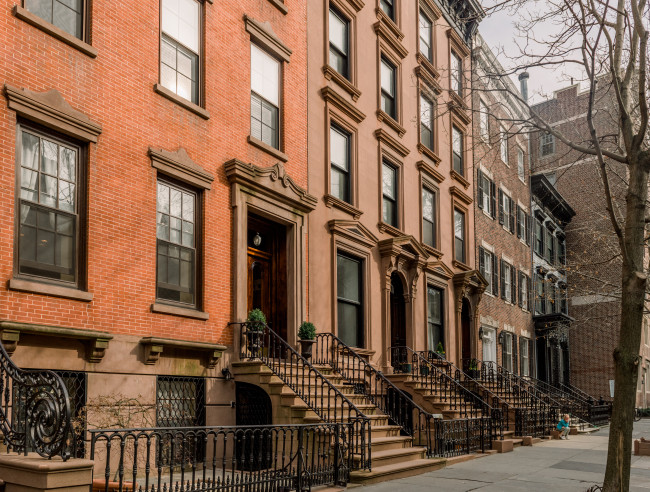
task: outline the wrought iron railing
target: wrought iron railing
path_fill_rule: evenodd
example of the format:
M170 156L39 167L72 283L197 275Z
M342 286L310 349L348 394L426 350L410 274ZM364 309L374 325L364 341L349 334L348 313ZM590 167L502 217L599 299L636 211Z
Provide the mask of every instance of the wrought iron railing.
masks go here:
M493 361L483 361L475 359L462 360L463 367L472 367L477 374L479 380L499 396L508 401L509 407L514 413L515 435L539 437L549 434L559 419L560 406L551 398L538 392L535 387Z
M310 409L326 422L349 422L354 426L353 438L350 444L353 451L360 459L354 463L361 469L371 469L371 421L352 401L309 361L296 351L279 335L266 325L260 330L251 329L248 323L234 323L242 326L240 333L241 360L250 360L259 359L306 403Z
M93 491L144 492L245 492L293 490L303 491L319 485L344 485L348 482L352 459L350 440L353 431L351 423L323 423L306 425L281 425L238 427L188 427L113 429L90 430L90 457L95 463Z
M0 344L0 432L8 450L26 454L31 451L38 453L42 457L50 458L59 455L66 461L71 454L77 452L74 448L77 441L73 436L69 396L62 378L50 370L26 370L17 367L10 358L1 342Z
M314 362L330 366L354 387L355 393L364 395L384 413L390 417L390 421L401 427L402 431L413 438L413 444L426 447L428 456L453 456L461 450L475 451L479 450L484 451L488 441L486 437L490 435L490 418L460 419L453 425L442 421L441 416L426 411L376 369L366 360L332 333L317 334L314 350ZM460 429L463 429L465 441L454 440L460 436Z
M508 411L506 402L502 400L485 388L480 392L470 389L470 385L476 389L477 382L438 354L430 351L415 351L409 347L403 346L390 348L394 371L398 373L408 370L412 378L429 394L436 396L438 400L448 405L452 411L457 412L461 418L470 418L485 417L491 421L489 436L494 440L503 438L503 431L508 427ZM403 362L395 365L395 361L409 360L408 367ZM468 384L472 382L476 385Z

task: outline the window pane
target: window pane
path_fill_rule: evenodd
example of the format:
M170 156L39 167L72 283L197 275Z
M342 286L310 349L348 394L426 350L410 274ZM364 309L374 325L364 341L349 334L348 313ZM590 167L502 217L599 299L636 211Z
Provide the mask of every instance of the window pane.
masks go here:
M38 202L38 174L36 171L32 171L24 168L21 171L21 198L32 201Z
M390 19L394 20L394 6L393 1L395 0L380 0L380 6L381 8L384 12Z
M348 53L348 22L344 21L338 14L330 9L329 14L329 29L330 43L332 44L344 55Z
M423 217L431 222L434 222L434 193L424 187L422 191L423 213Z
M338 336L345 343L350 346L357 347L361 345L358 334L359 334L359 314L360 306L339 301L337 307Z
M57 203L57 180L56 178L41 174L40 187L40 203L53 207L56 207Z
M452 140L453 150L454 152L462 156L462 133L455 127L454 126L452 130L452 134L453 142Z
M58 209L70 212L75 212L75 185L64 181L59 181L59 202Z
M174 188L170 188L170 215L177 217L181 217L182 197L182 192Z
M391 166L384 163L383 165L382 178L382 191L384 195L395 200L397 198L396 189L396 170Z
M348 141L348 136L339 131L335 127L330 127L330 156L332 164L344 170L349 170L349 164L348 160L349 156Z
M182 218L186 221L194 221L194 195L187 193L182 193Z
M74 150L64 147L60 147L59 164L59 178L67 181L76 182L76 153Z
M397 227L397 209L396 204L392 201L388 199L384 198L383 203L383 221L388 224Z
M21 166L31 169L38 170L39 156L39 138L27 132L22 132L22 155Z
M255 45L251 43L251 89L256 93L274 105L279 107L279 62L270 56Z
M381 88L387 93L392 96L394 96L395 78L395 69L389 63L382 59L381 62Z
M62 1L55 0L53 7L53 18L52 23L56 26L70 34L81 39L82 33L81 0L69 1Z
M52 0L25 0L24 4L26 9L31 12L40 17L48 22L52 23L52 19L53 9Z
M195 0L162 0L162 31L196 53L199 53L199 2Z
M432 120L433 106L432 102L423 96L420 96L420 121L422 125L430 129L432 128Z
M382 94L382 110L386 113L392 117L395 117L396 112L395 109L395 103L394 99L387 95L383 93Z
M460 239L464 239L464 214L458 211L455 211L454 214L455 233L455 237Z
M337 260L337 297L351 301L360 302L361 298L360 287L360 262L344 256L338 255Z
M58 172L57 168L58 166L58 146L56 143L48 141L43 139L41 147L41 172L54 176L57 176Z
M432 24L428 17L426 17L420 10L419 21L420 51L430 62L432 58L431 41L432 38L431 35Z

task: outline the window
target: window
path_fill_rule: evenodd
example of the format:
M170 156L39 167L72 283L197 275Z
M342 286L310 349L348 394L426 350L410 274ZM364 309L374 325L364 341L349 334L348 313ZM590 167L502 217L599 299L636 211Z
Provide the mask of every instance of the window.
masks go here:
M534 251L540 258L544 258L544 229L542 223L539 219L535 219L535 234Z
M503 366L505 370L512 371L513 369L513 334L509 333L502 332L503 336Z
M382 176L383 216L383 222L394 227L398 227L398 184L397 169L386 162L383 162L382 167Z
M562 286L560 289L560 312L564 314L568 314L568 292L566 286Z
M440 289L427 284L427 314L428 336L428 347L430 351L435 351L440 343L445 347L443 317L443 291Z
M18 274L31 276L68 283L74 286L79 284L79 232L84 229L80 222L82 216L79 205L79 190L85 188L80 181L81 171L80 147L46 134L43 134L19 127L21 136L20 153L20 190L19 211L20 227L18 241Z
M462 96L462 92L463 86L462 82L463 72L462 60L453 50L451 53L451 88L457 95Z
M542 157L550 155L555 152L555 138L553 134L549 133L542 133L540 136L540 153Z
M334 125L330 126L330 150L331 172L331 193L334 197L351 204L350 181L350 135Z
M517 148L517 155L518 171L518 175L519 179L525 182L525 172L524 153L522 149L521 148Z
M435 192L426 187L422 187L422 232L423 242L428 245L435 248L437 246L436 223L436 197Z
M329 14L329 63L336 71L346 78L349 78L349 22L337 11L330 7Z
M499 194L500 198L499 203L499 223L504 225L504 226L509 232L514 233L515 231L515 206L513 201L511 197L506 194L503 190L499 189Z
M456 126L452 126L452 143L453 165L453 170L462 176L464 176L463 141L463 134Z
M162 17L160 65L160 73L161 85L180 96L194 103L199 105L199 68L201 3L197 0L161 0Z
M489 115L487 106L481 99L479 105L479 132L484 141L489 142Z
M479 247L479 271L489 283L485 291L495 296L499 294L498 278L498 268L496 255L482 247Z
M525 274L519 271L519 282L518 286L519 290L519 305L522 309L527 310L529 309L528 302L528 289L529 277Z
M484 172L479 169L477 173L478 195L478 207L484 211L493 218L495 217L496 193L496 188L494 182L490 180Z
M164 300L196 306L196 261L197 249L196 245L197 201L196 193L184 188L159 180L157 188L157 298Z
M454 242L455 260L464 264L466 260L465 245L465 214L457 209L454 209Z
M516 229L518 238L525 238L525 214L522 208L518 205L516 205Z
M502 298L508 302L510 302L513 296L513 267L508 263L502 260L501 264L502 274L502 293L501 291Z
M529 346L530 340L525 338L520 338L520 352L521 360L520 364L521 372L521 376L527 377L530 376L530 367L529 350Z
M395 21L395 8L394 4L395 0L380 0L380 7L383 12L392 20Z
M507 133L502 126L500 134L500 156L502 161L507 165L508 163L508 137Z
M433 24L429 17L420 10L419 15L419 32L420 52L429 62L433 62L432 35L432 28Z
M84 35L84 23L85 13L84 8L85 0L24 0L24 8L46 21L61 29L76 38L83 39Z
M566 266L566 246L565 239L563 238L558 237L557 240L557 256L559 265L562 267Z
M394 119L397 119L396 88L396 68L382 56L381 61L381 108L383 111Z
M539 275L535 275L535 315L541 315L546 314L545 284L543 278Z
M546 259L549 263L554 264L555 262L555 238L551 230L547 229L545 232L546 236Z
M272 147L279 149L279 103L280 63L258 47L252 43L251 48L251 136L263 142Z
M434 145L433 138L433 102L426 97L422 95L420 97L420 140L423 145L432 150Z
M354 347L363 347L364 342L363 331L362 260L338 252L337 257L337 312L338 336L348 345Z

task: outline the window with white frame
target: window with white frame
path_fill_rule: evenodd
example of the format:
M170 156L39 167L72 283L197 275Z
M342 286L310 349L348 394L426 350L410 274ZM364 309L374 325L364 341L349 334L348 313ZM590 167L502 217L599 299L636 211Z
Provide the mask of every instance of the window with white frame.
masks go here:
M463 86L462 82L463 72L462 60L459 55L452 51L451 54L451 88L457 95L462 96L462 92Z
M251 48L251 136L275 148L279 148L279 120L280 62L252 43Z
M502 126L500 134L500 155L501 159L504 163L508 164L508 136L506 131Z
M486 142L489 141L489 117L487 105L480 99L479 108L480 113L479 118L479 129L480 135Z
M512 271L513 269L511 265L504 261L504 273L503 271L504 279L504 291L503 295L507 302L512 298Z
M432 101L427 97L421 94L420 97L420 139L422 144L431 150L433 150L434 144L433 121L433 116L434 106Z
M524 181L525 179L525 173L524 154L523 150L521 148L517 148L517 156L518 172L518 176L520 180Z
M429 62L433 62L432 33L432 28L433 24L430 18L420 9L419 16L419 30L420 52Z
M509 371L512 371L513 366L512 353L513 338L511 333L503 333L504 338L503 349L503 356L504 368Z
M518 286L519 290L519 304L524 310L528 310L528 288L529 278L525 273L520 273Z
M520 342L521 362L520 366L521 371L521 375L526 377L530 375L529 368L530 361L528 352L529 346L529 340L521 337Z
M540 154L543 158L545 156L552 155L555 151L555 136L550 133L542 133L540 136Z

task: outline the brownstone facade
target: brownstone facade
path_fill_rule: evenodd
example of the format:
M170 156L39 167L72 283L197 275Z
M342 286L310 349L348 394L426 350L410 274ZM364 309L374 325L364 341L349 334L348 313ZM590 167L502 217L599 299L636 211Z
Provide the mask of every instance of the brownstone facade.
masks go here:
M286 270L282 324L295 326L306 317L306 218L315 201L307 192L307 76L307 4L301 0L217 2L210 0L155 0L125 3L89 1L56 3L58 9L69 3L79 10L50 13L37 2L3 2L0 15L3 48L0 67L4 75L0 119L1 260L0 313L2 338L18 366L73 371L89 402L104 394L132 397L147 405L155 405L157 395L173 380L199 384L207 409L202 424L234 424L234 384L222 377L220 355L234 344L237 332L227 322L244 319L250 303L246 274L249 219L253 216L266 218L282 240Z
M405 1L310 0L308 42L310 49L309 82L309 192L318 198L317 208L310 216L310 318L321 332L330 331L367 354L383 369L391 366L390 347L406 345L416 350L436 350L440 345L452 362L475 354L477 349L477 303L484 284L477 274L474 253L473 145L470 106L472 60L467 42L473 26L456 24L452 3L427 0Z

